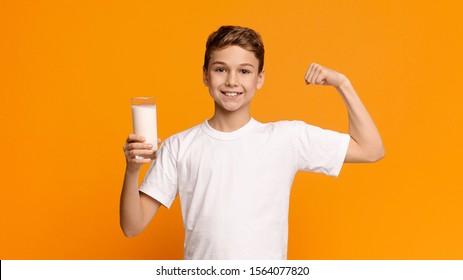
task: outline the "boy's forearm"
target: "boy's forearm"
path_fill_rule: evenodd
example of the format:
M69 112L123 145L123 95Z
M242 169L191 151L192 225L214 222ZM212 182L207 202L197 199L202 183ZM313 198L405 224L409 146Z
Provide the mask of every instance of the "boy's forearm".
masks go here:
M373 120L349 80L345 77L345 81L341 83L337 89L343 99L348 111L349 119L349 133L351 137L351 141L354 141L358 149L359 153L356 153L354 157L347 158L347 161L360 162L373 162L381 159L384 155L384 148L382 140L378 130Z
M140 195L138 189L138 172L127 170L125 171L124 181L120 201L120 224L122 229L124 233L127 237L132 237L139 234L142 230L143 218L143 213L140 200Z

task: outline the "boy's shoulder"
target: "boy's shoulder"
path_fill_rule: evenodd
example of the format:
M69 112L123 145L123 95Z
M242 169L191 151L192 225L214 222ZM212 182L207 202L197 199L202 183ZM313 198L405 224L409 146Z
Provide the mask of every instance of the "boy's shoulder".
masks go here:
M166 139L165 142L169 142L171 143L178 142L178 141L182 142L191 138L198 134L201 130L201 126L203 126L203 123L201 123L194 126L179 132L173 134Z
M322 128L318 126L310 124L304 121L298 120L284 120L280 121L264 123L259 126L262 133L271 135L277 137L289 138L306 137L312 138L317 136L317 138L326 136L328 134L343 134L338 132L327 129Z
M203 122L192 127L176 133L170 136L163 142L163 146L166 146L167 148L170 152L177 151L179 150L181 146L185 147L194 142L197 137L201 132L201 126L205 125L204 124L204 122Z

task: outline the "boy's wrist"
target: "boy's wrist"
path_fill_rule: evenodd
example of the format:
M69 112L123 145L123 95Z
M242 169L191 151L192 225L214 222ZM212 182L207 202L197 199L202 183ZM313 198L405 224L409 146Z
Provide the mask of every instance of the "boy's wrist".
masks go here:
M347 77L343 75L342 80L342 81L336 88L337 91L342 95L346 93L352 89L352 85L350 81Z
M137 176L137 178L140 171L141 168L137 167L129 166L131 165L127 164L125 172L126 176Z

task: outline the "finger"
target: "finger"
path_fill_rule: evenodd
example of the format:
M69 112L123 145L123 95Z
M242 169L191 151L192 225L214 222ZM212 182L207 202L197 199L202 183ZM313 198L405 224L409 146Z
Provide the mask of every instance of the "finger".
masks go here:
M149 158L139 157L135 157L128 160L130 163L143 164L151 162L151 159Z
M132 143L127 144L127 150L144 149L152 149L154 145L147 143L134 142Z
M315 83L314 78L317 74L318 69L321 67L319 64L314 63L308 78L309 79L308 82L313 84Z
M157 158L157 154L155 151L154 153L147 155L143 156L146 158L150 158L148 159L155 160Z
M318 66L319 65L313 67L311 72L309 76L309 83L310 83L314 84L315 80L315 76L317 72Z
M313 72L313 69L316 64L315 63L311 63L310 67L309 68L306 73L305 80L308 85L310 82L310 78Z
M137 142L133 142L135 143L129 143L124 145L123 147L123 151L126 152L133 150L152 150L153 146L150 144L141 143Z
M308 81L308 77L312 67L313 67L313 63L311 63L307 71L306 72L306 73L304 78L307 83Z
M317 79L318 79L323 68L321 66L317 65L316 69L314 69L314 73L310 81L314 84L319 84L317 83Z
M144 150L137 149L133 150L129 150L125 152L127 160L128 159L132 159L137 157L138 156L146 156L151 155L156 151L149 149L151 150Z
M309 67L309 70L308 68L306 74L305 72L305 76L304 78L306 83L309 83L309 77L313 67L314 63L311 63Z
M157 158L159 151L160 150L152 150L152 153L151 153L143 156L146 157L147 157L151 159L151 160L155 160Z
M327 71L325 69L321 68L318 75L317 76L315 80L315 83L321 85L325 84L327 76Z
M145 140L145 138L139 135L134 134L130 134L127 139L126 141L127 143L138 142L144 142Z
M141 163L146 164L146 163L150 163L151 161L151 159L149 158L143 158L141 161Z

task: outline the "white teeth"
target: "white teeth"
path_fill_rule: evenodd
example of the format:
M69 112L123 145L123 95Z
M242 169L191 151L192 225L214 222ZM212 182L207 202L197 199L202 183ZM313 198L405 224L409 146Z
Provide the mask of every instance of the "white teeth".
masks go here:
M235 92L226 92L225 94L230 97L234 97L235 96L239 94Z

